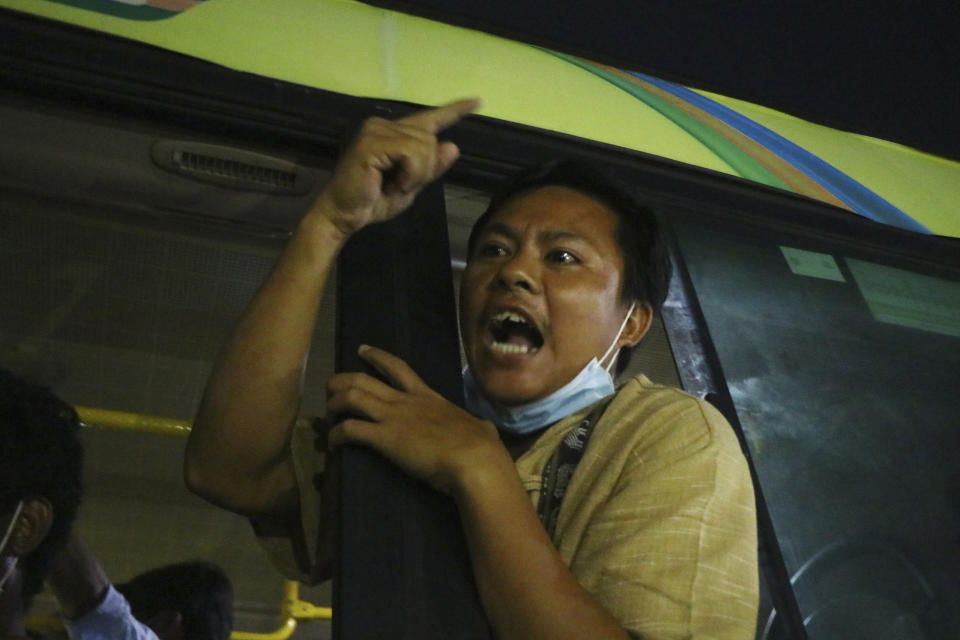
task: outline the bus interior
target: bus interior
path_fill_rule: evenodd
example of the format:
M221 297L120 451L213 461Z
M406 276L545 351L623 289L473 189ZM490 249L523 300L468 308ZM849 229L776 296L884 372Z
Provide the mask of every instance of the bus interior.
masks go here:
M78 526L111 575L120 579L168 562L201 557L224 566L235 585L236 638L332 638L330 583L292 589L269 564L244 519L217 509L187 492L180 477L184 439L217 350L335 162L338 151L364 116L406 114L411 105L339 95L246 74L116 38L5 13L4 20L23 40L2 48L0 94L0 365L38 378L80 409L87 453L86 494ZM452 293L465 260L467 234L492 189L515 168L558 154L586 158L618 177L653 205L671 232L675 276L664 312L633 358L630 371L711 399L734 424L755 474L760 512L762 592L756 639L829 638L953 639L960 631L960 298L960 240L895 229L812 200L664 159L487 118L472 118L450 132L463 157L441 184ZM335 370L337 297L331 290L315 335L305 386L303 416L323 415L323 381ZM42 596L35 605L40 618L56 611L52 597Z

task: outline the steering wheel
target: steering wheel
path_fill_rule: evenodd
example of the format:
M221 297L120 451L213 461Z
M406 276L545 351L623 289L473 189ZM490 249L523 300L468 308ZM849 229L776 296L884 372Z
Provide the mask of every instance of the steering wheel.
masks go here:
M864 537L832 543L819 551L802 565L790 579L798 605L804 616L804 625L811 640L842 638L846 640L949 640L938 600L930 582L915 562L896 543L873 537ZM777 613L775 609L770 613L761 636L761 640L782 640L788 636L782 625L777 625Z

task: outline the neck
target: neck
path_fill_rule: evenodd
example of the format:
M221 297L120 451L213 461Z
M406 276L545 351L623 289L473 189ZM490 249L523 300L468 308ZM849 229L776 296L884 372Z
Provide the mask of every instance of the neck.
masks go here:
M501 440L515 462L517 460L532 447L548 427L544 427L531 433L522 435L515 435L504 432L500 433Z

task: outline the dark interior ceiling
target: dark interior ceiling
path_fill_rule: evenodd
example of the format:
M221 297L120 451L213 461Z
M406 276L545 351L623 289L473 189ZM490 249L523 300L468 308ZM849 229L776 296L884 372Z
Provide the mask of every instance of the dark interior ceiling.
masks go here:
M463 2L456 0L376 0L370 3L485 31L563 51L769 107L827 126L893 141L960 161L960 3L955 0L844 2L821 0L700 0L676 3L666 0L592 0L588 2L559 2L546 0Z

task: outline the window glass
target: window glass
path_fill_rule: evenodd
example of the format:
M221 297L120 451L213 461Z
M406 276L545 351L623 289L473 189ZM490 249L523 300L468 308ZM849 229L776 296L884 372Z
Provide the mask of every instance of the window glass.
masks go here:
M956 638L960 632L960 463L960 273L954 268L908 260L850 242L828 240L794 231L781 231L689 214L674 216L680 246L745 434L810 638Z
M2 191L0 203L0 365L49 385L65 400L75 405L192 421L214 358L233 324L269 270L282 245L282 238L234 231L227 223L211 228L189 222L119 212ZM188 492L182 482L184 437L92 428L82 431L86 452L84 500L77 527L116 583L143 571L169 563L202 558L222 566L234 584L237 630L271 631L277 628L283 578L271 567L245 519L214 507ZM307 370L303 413L315 415L323 412L324 382L333 370L334 287L332 278L314 340L315 348ZM322 604L329 603L329 587L325 591L301 589L301 597ZM35 613L55 613L56 606L51 596L40 597Z

